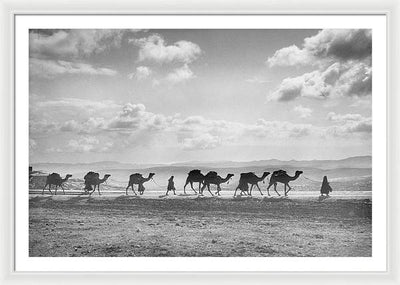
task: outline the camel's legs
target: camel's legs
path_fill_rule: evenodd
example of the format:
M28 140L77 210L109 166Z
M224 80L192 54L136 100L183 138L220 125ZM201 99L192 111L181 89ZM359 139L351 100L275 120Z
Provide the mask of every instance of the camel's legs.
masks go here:
M210 186L204 183L202 187L201 186L201 191L200 188L200 182L199 184L199 194L202 195L203 195L203 192L206 187L210 188L208 187Z
M220 195L221 188L219 184L217 186L217 191L216 193L219 197Z
M197 193L196 191L193 187L193 183L191 180L190 183L191 188L195 193L196 195ZM200 188L200 187L199 186L199 188Z
M279 196L280 196L279 192L276 190L276 186L275 184L274 190L278 195Z
M42 191L42 196L44 193L44 191L46 187L48 184L45 184L45 185Z
M285 187L286 189L286 185L287 185L289 189L288 190L286 193L286 194L289 193L290 190L292 189L289 184L286 184L285 183Z
M49 184L49 192L52 194L50 187L51 189L51 184Z
M236 196L237 190L239 189L239 185L235 190L234 195L235 198Z
M198 193L196 191L193 187L193 182L188 180L187 178L184 188L184 194L186 194L185 187L188 186L186 185L190 183L191 188L195 193L196 194ZM199 185L199 189L200 191L200 187Z
M54 185L56 186L55 191L55 195L57 195L57 193L58 185Z
M184 194L186 194L186 190L185 189L187 185L188 183L189 185L189 181L187 179L186 182L184 186Z
M92 192L91 191L89 195L91 195L95 192L96 186L95 184L93 189Z
M61 183L60 187L62 188L63 192L64 196L65 195L65 191Z
M272 183L271 182L267 188L267 191L269 197L270 195L269 188L274 184ZM275 190L276 192L276 189Z
M258 185L257 183L256 186L258 189L261 195L263 196L263 194L259 186Z
M209 193L213 196L215 195L211 192L210 188L210 184L207 184L207 189Z
M251 191L253 191L253 188L254 184L251 184L250 191L250 197L251 195Z
M133 192L137 197L137 194L133 186L133 183L131 186Z
M128 190L130 186L128 183L128 186L126 188L126 195L128 195Z

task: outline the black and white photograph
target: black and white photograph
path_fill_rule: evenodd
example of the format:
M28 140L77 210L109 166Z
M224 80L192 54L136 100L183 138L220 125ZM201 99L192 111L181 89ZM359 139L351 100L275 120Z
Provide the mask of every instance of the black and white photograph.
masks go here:
M297 29L162 29L136 29L127 29L29 29L29 257L330 257L372 257L372 192L385 189L372 189L372 50L374 34L371 29Z

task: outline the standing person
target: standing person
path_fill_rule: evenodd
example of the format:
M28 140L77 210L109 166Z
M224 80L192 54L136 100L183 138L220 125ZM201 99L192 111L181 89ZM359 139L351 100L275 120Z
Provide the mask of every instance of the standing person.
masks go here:
M175 189L173 178L174 180L174 176L172 176L168 179L168 183L166 195L168 195L169 191L171 191L171 189L174 193L174 195L176 195L175 190L176 192L176 187Z
M325 193L326 196L329 196L329 193L332 192L332 189L327 179L327 176L324 176L323 179L322 185L320 190L321 194L322 197Z

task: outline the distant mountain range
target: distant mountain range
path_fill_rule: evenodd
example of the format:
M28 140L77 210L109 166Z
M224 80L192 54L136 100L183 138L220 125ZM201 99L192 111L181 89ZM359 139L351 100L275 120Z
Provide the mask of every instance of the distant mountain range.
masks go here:
M246 162L226 161L201 162L197 161L184 162L168 164L138 164L122 163L114 161L104 161L88 163L32 163L33 170L39 170L51 172L55 172L59 171L66 172L85 172L91 170L97 171L110 169L117 170L130 170L170 168L203 168L214 169L245 168L249 168L253 167L257 169L266 168L266 169L275 168L293 169L298 168L315 168L323 170L341 169L351 169L355 168L362 169L370 169L372 166L372 156L356 156L338 160L294 160L286 161L274 159L253 161Z

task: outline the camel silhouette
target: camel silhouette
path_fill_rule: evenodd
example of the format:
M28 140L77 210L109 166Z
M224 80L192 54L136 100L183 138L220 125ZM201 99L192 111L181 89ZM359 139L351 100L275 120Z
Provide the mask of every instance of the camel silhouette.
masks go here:
M190 185L193 191L197 194L193 187L193 183L198 182L199 184L199 194L201 190L201 184L204 180L204 176L205 177L201 172L200 170L196 169L195 170L191 170L188 174L184 187L184 194L186 194L186 189L185 191L186 186L190 183Z
M201 189L200 194L203 195L203 192L206 186L211 195L213 195L211 191L210 190L210 184L218 185L217 186L217 191L215 194L219 196L220 196L220 193L219 193L221 190L220 184L228 182L229 183L230 178L234 176L234 174L227 174L226 178L223 178L216 173L218 172L213 171L209 171L204 177L203 183L203 187Z
M130 186L135 195L137 195L136 191L135 191L133 186L134 184L138 185L138 191L141 196L144 192L145 188L143 184L144 183L150 180L156 174L154 173L149 173L148 177L146 178L142 176L143 175L139 173L135 173L131 175L130 176L128 185L126 188L126 195L128 195L128 190Z
M297 179L303 172L298 170L296 171L294 176L290 176L283 170L277 170L279 171L274 171L270 178L269 186L267 188L268 196L270 196L269 189L272 185L274 185L274 189L276 193L280 196L276 189L277 183L283 183L284 185L284 196L288 196L287 195L292 188L290 187L289 182ZM289 189L286 191L287 186Z
M49 190L52 195L51 189L50 191L51 185L55 185L56 186L55 191L55 196L57 193L57 188L60 187L62 188L63 192L64 195L65 193L64 189L62 185L62 184L68 180L68 179L73 176L71 174L67 174L65 178L64 179L57 173L53 173L49 175L48 175L46 179L46 183L43 189L42 194L43 196L46 186L49 186Z
M271 173L269 172L264 172L262 176L260 177L256 176L254 172L250 172L246 173L241 173L238 187L235 189L235 193L234 196L236 196L236 193L237 189L241 189L241 195L244 191L242 189L244 184L251 184L250 191L246 190L247 193L250 197L252 194L252 190L255 185L258 189L261 195L263 195L263 194L258 184L258 182L262 181Z
M99 195L101 195L99 185L100 187L100 184L105 182L111 175L109 174L105 174L103 178L101 180L98 173L91 171L84 176L85 184L85 192L89 192L89 193L90 196L96 189L96 185L98 190ZM92 189L92 185L93 186L93 190ZM91 190L92 190L90 193L89 191Z

